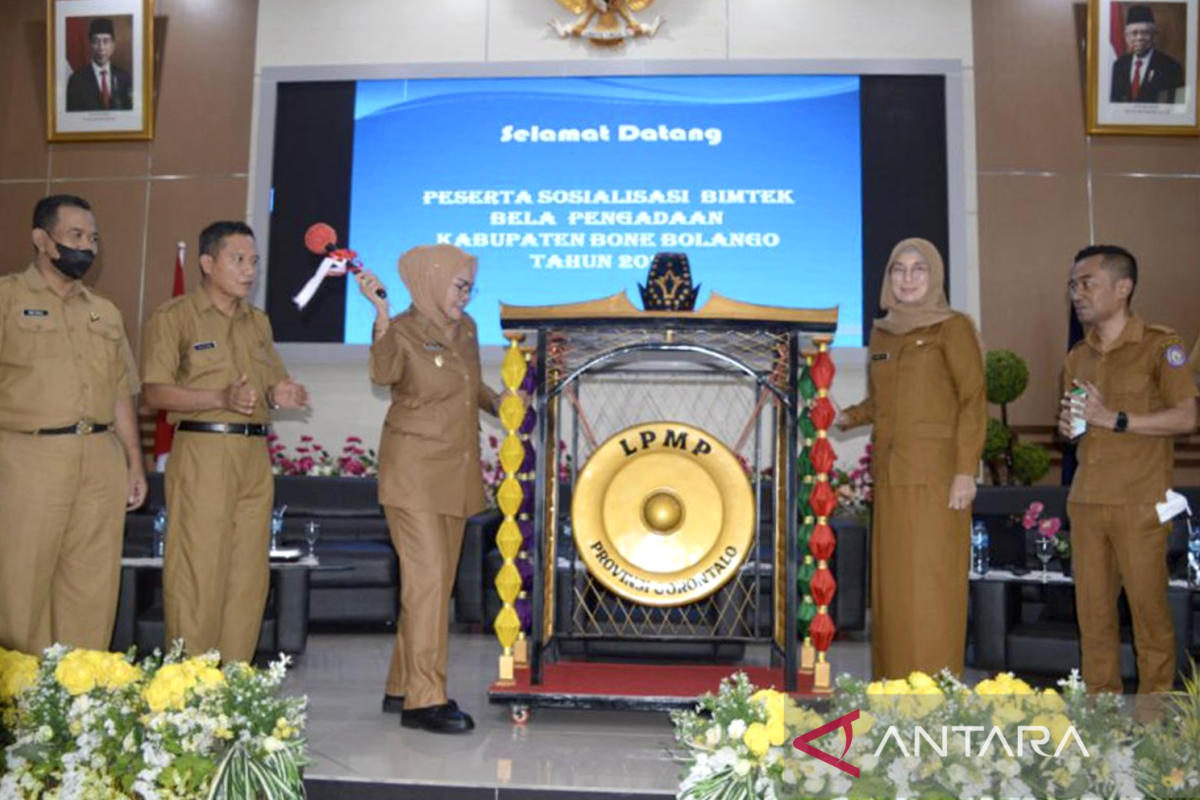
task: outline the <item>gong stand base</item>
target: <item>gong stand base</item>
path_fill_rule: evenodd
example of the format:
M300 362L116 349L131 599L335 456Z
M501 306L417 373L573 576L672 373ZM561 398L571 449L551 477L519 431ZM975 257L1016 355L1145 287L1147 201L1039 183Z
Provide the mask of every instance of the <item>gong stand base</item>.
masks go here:
M518 670L513 683L494 683L488 690L489 703L526 708L574 708L654 711L692 708L701 694L717 691L721 680L739 672L744 672L755 687L784 690L785 682L783 669L734 665L659 665L561 661L543 666L541 683L532 684L530 670ZM829 694L814 694L812 675L797 675L799 690L791 694L803 705L828 703Z

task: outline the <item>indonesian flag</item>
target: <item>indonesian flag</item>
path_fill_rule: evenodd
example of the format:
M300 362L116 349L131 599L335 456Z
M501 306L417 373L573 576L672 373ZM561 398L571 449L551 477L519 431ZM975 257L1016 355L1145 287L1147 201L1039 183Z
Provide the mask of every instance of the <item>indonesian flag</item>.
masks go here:
M1123 4L1119 2L1113 2L1110 6L1110 23L1109 27L1110 35L1110 42L1113 52L1114 58L1118 58L1125 54L1124 25L1124 17Z
M157 414L154 447L156 469L161 472L165 470L167 459L172 446L174 429L167 421L167 415L165 411L159 410ZM185 294L184 266L186 247L186 243L181 241L177 243L177 256L175 264L173 292L171 297L177 297Z

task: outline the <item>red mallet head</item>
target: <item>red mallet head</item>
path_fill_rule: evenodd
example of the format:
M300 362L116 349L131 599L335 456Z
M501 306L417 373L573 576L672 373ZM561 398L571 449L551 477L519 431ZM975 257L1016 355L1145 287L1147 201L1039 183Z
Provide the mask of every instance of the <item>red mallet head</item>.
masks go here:
M307 249L314 254L325 256L337 246L337 233L332 227L325 223L319 222L310 226L305 233L304 242Z

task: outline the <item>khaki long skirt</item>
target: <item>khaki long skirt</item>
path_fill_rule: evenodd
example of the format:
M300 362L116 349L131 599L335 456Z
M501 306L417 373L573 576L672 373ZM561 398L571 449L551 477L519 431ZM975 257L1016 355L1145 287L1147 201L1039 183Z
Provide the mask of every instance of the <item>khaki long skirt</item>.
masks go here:
M915 486L876 488L871 541L872 666L875 679L902 679L917 669L931 675L945 668L960 676L963 670L968 604L971 511L948 509L949 487Z

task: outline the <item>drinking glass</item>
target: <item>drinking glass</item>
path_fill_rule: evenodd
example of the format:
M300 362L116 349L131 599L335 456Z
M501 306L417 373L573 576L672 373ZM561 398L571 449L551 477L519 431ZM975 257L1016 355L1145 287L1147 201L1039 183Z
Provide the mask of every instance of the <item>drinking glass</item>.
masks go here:
M311 520L305 523L304 530L304 537L308 547L307 557L312 558L316 558L315 546L320 537L321 527L319 521Z
M1054 540L1050 537L1042 536L1038 535L1036 542L1036 555L1042 566L1042 583L1048 582L1047 565L1055 553Z

